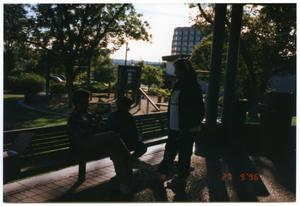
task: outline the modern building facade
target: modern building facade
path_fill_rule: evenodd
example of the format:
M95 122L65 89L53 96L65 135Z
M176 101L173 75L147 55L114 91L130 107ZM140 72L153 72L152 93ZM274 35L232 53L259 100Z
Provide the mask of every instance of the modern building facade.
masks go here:
M174 55L190 55L195 45L201 41L202 37L200 30L195 27L176 27L174 30L173 38L172 43L172 47L171 54Z
M202 40L202 36L200 30L195 27L176 27L174 30L173 38L172 43L171 55L165 56L163 56L161 60L166 61L166 76L174 76L174 66L173 64L176 59L181 58L185 58L190 57L192 51L196 44L197 44Z

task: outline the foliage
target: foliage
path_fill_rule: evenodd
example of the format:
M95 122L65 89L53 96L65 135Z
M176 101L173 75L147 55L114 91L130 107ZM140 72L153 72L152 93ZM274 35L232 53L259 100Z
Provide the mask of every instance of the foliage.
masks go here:
M51 85L50 90L51 94L63 94L67 93L67 89L65 85L66 84L61 83L58 83Z
M96 82L95 83L91 83L87 89L91 92L98 93L104 92L108 91L109 87L109 85L104 83Z
M4 61L4 78L5 82L4 86L6 87L8 76L12 70L16 68L18 60L23 56L25 50L25 46L23 43L26 36L24 32L25 28L27 25L27 21L25 17L26 12L21 4L4 4Z
M209 35L194 47L194 48L191 55L190 60L195 70L209 70L210 60L210 58L206 58L210 56L212 44L212 35Z
M74 80L74 83L81 84L79 85L84 84L85 84L87 77L86 72L82 71L80 73L79 71Z
M108 55L101 55L92 62L93 66L93 72L94 80L97 81L104 83L110 83L115 81L116 79L116 75L115 73L117 68L116 67L112 62L112 61Z
M82 65L87 65L99 48L109 48L112 50L116 50L128 39L144 40L147 41L152 37L147 33L148 23L140 20L141 14L137 14L132 4L36 4L29 5L31 14L30 19L31 25L28 37L27 42L35 47L43 50L56 57L59 62L64 66L67 83L69 98L70 98L75 77L82 71ZM75 65L80 66L75 68Z
M45 81L44 77L41 76L33 73L22 73L18 76L9 76L9 81L10 89L15 92L30 93L35 93L40 92L44 90Z
M96 70L94 72L94 79L97 81L104 83L110 83L115 81L116 77L114 71L116 71L116 67L112 65L113 66L106 66L100 67Z
M171 95L171 91L169 89L165 89L156 87L152 88L148 91L149 96L150 95L155 95L163 97L169 97Z
M148 90L152 85L160 86L162 84L163 80L162 76L163 74L162 68L148 65L145 65L142 69L141 79L141 83L146 85L148 86Z
M288 71L295 70L296 36L296 4L274 4L256 5L246 4L244 8L242 31L241 35L239 65L237 83L238 92L252 100L251 102L255 103L266 89L268 80L273 73L280 71ZM195 48L192 55L192 60L196 67L202 69L209 68L207 63L210 58L209 47L211 43L208 36L212 34L212 28L214 17L214 5L210 4L193 4L192 7L198 6L200 12L194 20L196 25L206 32L208 37ZM230 27L229 15L230 7L228 7L226 23L226 28ZM226 51L224 49L224 55Z

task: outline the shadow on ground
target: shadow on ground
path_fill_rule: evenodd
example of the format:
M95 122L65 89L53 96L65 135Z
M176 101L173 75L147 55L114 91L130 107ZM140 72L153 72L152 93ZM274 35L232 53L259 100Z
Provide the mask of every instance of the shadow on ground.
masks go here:
M203 158L194 156L192 163L194 170L188 179L187 183L186 194L175 194L172 190L164 188L164 184L160 179L157 170L157 165L151 165L144 162L141 162L138 170L133 175L133 196L122 196L118 191L118 186L114 180L108 181L82 191L77 190L81 188L79 182L72 187L62 196L51 202L183 202L227 202L231 201L236 202L259 202L258 197L268 197L272 196L272 200L276 202L277 197L269 191L263 181L259 178L255 181L250 181L249 177L245 176L244 179L241 178L243 174L258 174L261 168L265 168L262 162L256 161L255 167L252 161L247 154L238 149L233 152L227 152L219 156L214 155ZM288 179L284 178L287 175L278 174L285 180L281 183L294 191L294 185L290 182L295 182L294 175ZM278 171L287 164L286 161L273 160L275 166ZM233 176L229 183L221 179L225 172L229 173ZM278 177L277 180L282 179Z
M156 167L143 163L148 166L152 168L145 169L134 172L133 179L133 196L124 196L119 193L117 183L112 178L111 180L94 187L84 190L85 191L74 192L80 185L80 183L76 183L62 196L52 201L55 202L126 202L130 201L139 202L168 202L166 191L163 184L160 180L157 171L155 173Z

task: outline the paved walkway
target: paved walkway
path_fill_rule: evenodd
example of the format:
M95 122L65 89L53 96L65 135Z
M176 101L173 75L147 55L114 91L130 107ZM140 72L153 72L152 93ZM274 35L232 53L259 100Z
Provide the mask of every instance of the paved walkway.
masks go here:
M108 158L88 163L86 179L81 185L76 185L78 165L45 174L28 178L4 185L4 202L16 203L47 202L125 202L129 201L136 202L168 202L175 201L198 202L238 202L242 201L251 202L291 202L295 201L295 193L285 185L283 179L278 173L273 163L265 157L255 156L248 156L247 160L250 165L244 167L244 170L236 170L237 165L235 161L228 161L223 158L215 159L205 158L193 155L192 160L192 167L194 168L188 180L186 191L187 195L181 200L171 189L165 189L156 172L156 166L161 160L163 155L164 145L156 145L149 148L147 153L140 159L146 162L140 164L138 169L134 169L134 195L128 199L123 199L117 194L114 182L109 180L115 175L113 167L111 162ZM245 170L246 167L252 169Z

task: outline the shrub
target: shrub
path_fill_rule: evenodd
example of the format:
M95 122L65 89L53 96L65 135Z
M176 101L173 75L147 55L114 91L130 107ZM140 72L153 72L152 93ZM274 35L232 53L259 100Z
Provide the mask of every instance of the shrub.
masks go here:
M97 93L106 92L108 91L109 87L107 84L98 82L94 82L96 83L91 83L88 89L89 91Z
M67 89L64 83L56 83L58 84L53 84L50 89L52 95L53 94L62 94L67 93Z
M171 93L169 89L157 88L158 87L154 88L151 88L148 92L148 94L153 95L155 95L163 97L168 97L172 94Z
M32 73L22 73L17 76L11 76L8 78L9 82L10 89L15 92L30 93L36 93L40 92L44 90L45 82L45 78L40 75Z

